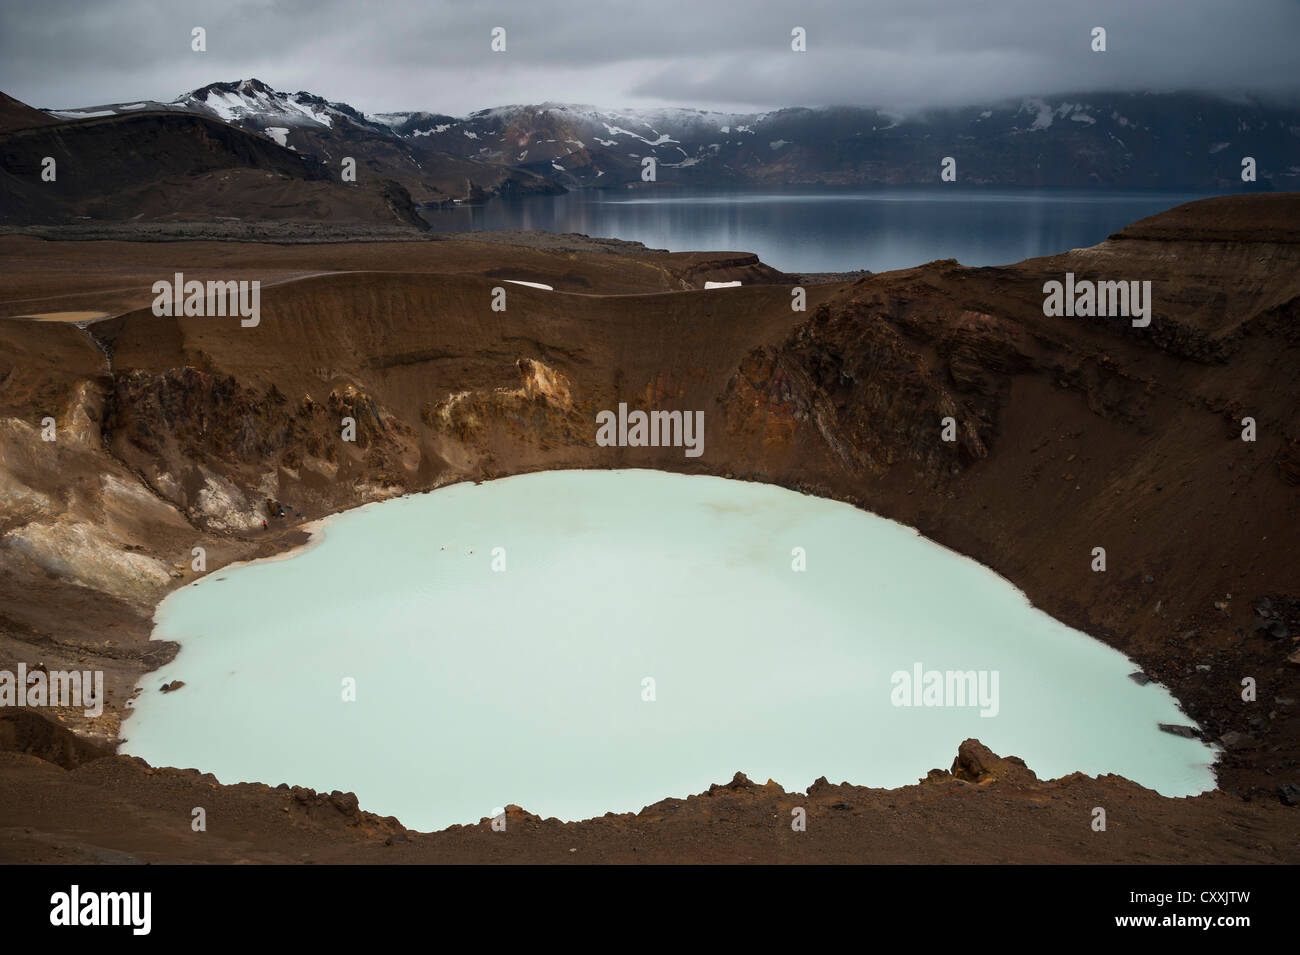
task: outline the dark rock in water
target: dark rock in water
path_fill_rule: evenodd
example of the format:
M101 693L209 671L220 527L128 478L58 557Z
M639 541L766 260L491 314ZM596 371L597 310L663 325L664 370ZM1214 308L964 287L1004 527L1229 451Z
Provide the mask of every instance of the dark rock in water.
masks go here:
M1225 748L1231 750L1238 750L1252 748L1255 744L1254 738L1247 734L1234 731L1230 731L1220 736L1220 741Z
M179 689L185 685L184 681L175 680L160 687L160 691L164 693L169 693Z
M1136 671L1130 674L1129 673L1129 678L1139 685L1145 685L1151 682L1151 679L1148 675L1141 671Z
M1282 801L1285 805L1292 806L1300 805L1300 785L1294 784L1284 784L1278 788L1278 793Z
M1182 725L1159 723L1159 729L1168 733L1186 738L1197 738L1198 734L1197 730L1193 727Z

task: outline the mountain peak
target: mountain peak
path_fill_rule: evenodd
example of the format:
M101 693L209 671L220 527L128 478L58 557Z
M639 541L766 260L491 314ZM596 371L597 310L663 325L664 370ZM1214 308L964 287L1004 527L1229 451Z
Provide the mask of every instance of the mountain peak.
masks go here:
M233 81L212 83L181 96L171 105L214 115L225 121L263 127L271 126L290 127L309 125L331 127L339 114L357 118L361 115L347 104L330 103L322 97L305 92L290 94L281 92L256 77Z
M259 79L253 77L231 81L217 81L182 94L177 100L178 102L190 97L201 98L213 91L227 93L251 95L255 96L259 95L271 97L280 95L274 88Z

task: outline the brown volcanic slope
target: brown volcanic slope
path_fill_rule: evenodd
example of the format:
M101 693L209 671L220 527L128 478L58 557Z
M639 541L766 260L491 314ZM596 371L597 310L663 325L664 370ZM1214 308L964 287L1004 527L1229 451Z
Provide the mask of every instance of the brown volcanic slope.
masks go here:
M39 126L45 126L55 124L58 120L5 94L0 91L0 132L6 132L11 130Z
M392 179L362 173L355 184L341 183L338 169L275 144L273 140L197 114L155 111L54 123L29 121L24 105L7 97L0 105L0 223L21 225L85 220L104 221L189 221L261 219L399 224L414 227L422 226L406 188ZM41 178L46 158L55 159L56 179L49 183Z
M541 468L642 466L767 481L842 499L903 522L999 571L1055 617L1112 643L1169 686L1209 735L1231 744L1219 768L1223 793L1172 801L1110 776L1041 783L968 745L950 777L895 791L820 786L806 797L742 784L622 817L564 826L517 817L510 843L478 826L383 846L398 824L359 813L349 798L236 786L112 756L64 771L55 740L19 746L0 763L0 820L9 858L96 859L124 851L147 859L566 859L737 860L1296 861L1300 775L1297 512L1300 507L1300 385L1297 381L1300 195L1208 199L1138 223L1099 246L1001 268L966 269L950 261L809 290L808 313L791 313L789 287L749 256L561 252L466 242L277 247L204 243L77 243L1 237L0 316L94 309L114 316L90 325L0 319L0 663L105 669L111 706L97 722L60 710L55 716L91 739L113 739L136 676L176 650L147 640L152 605L189 573L190 547L208 547L209 569L300 540L293 523L260 530L265 497L291 500L311 518L397 493ZM638 406L706 410L706 454L689 460L676 449L595 448L594 412L623 400ZM262 323L246 330L233 318L154 318L149 284L179 269L194 278L262 278ZM1151 280L1155 305L1151 327L1134 330L1125 319L1044 318L1042 283L1069 270L1082 278ZM238 835L200 840L187 825L199 789ZM508 285L508 311L491 312L492 289L509 277L555 285L554 293ZM809 833L789 833L790 805L810 806ZM747 288L688 292L706 280L744 279ZM1095 805L1111 814L1109 836L1087 828ZM342 415L358 420L356 445L337 439ZM59 441L40 441L40 419L57 418ZM939 439L943 416L958 421L956 444ZM1240 440L1244 416L1256 419L1257 441ZM1089 569L1097 545L1107 551L1106 573ZM1241 700L1243 677L1257 682L1257 701ZM92 797L108 808L87 819Z

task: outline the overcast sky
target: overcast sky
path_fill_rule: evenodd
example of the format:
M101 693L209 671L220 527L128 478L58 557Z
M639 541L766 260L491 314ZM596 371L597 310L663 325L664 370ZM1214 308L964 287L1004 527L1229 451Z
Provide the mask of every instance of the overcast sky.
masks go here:
M485 106L552 101L615 107L675 105L745 111L795 105L859 104L906 110L928 105L984 102L1023 95L1122 90L1272 91L1295 97L1300 89L1300 0L724 0L316 0L89 0L0 0L0 90L38 107L66 107L173 97L210 82L255 76L281 91L310 91L368 112L422 109L459 115ZM1107 53L1092 53L1090 31L1098 25L1107 29ZM191 29L206 28L207 53L191 51ZM492 53L490 30L505 27L507 52ZM792 28L806 29L807 53L790 50Z

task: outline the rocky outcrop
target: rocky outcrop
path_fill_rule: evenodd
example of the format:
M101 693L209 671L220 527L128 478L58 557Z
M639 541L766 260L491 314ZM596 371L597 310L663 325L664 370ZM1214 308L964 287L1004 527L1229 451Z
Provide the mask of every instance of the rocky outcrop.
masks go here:
M961 745L950 770L951 778L986 785L999 781L1030 783L1037 781L1037 776L1017 757L1000 757L975 739L966 739ZM933 774L928 781L934 782Z
M438 401L426 403L421 412L421 421L439 436L438 450L442 457L463 469L480 468L493 457L491 449L502 440L530 443L543 448L559 445L580 446L588 440L589 425L594 415L590 401L575 401L573 384L567 376L542 361L521 357L514 364L521 383L518 388L500 387L451 393Z
M104 426L109 447L148 484L200 526L220 531L250 531L259 527L263 516L257 502L263 488L277 486L279 471L313 471L328 477L325 505L359 501L355 489L362 484L408 488L412 477L410 457L415 442L413 429L382 409L368 393L351 385L333 389L319 401L308 395L293 403L273 384L263 390L242 385L234 378L186 367L154 375L137 369L115 377Z
M990 339L968 331L965 341L945 339L940 350L933 341L910 337L908 328L893 323L876 303L854 299L836 308L824 305L778 349L753 351L729 384L725 402L729 429L736 433L773 428L764 418L776 417L778 434L794 421L810 425L849 473L875 475L902 461L939 475L987 455L985 440L996 422L997 392L989 383L985 366L975 365L976 348L998 351ZM929 350L947 351L947 364L935 368L923 352ZM951 418L951 441L944 439L945 418ZM955 365L958 374L943 374Z

